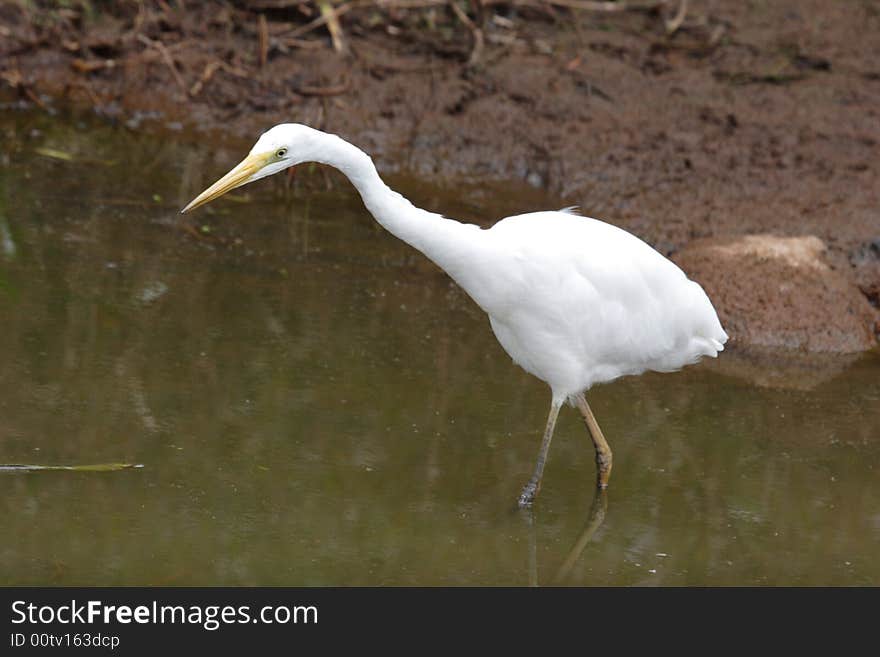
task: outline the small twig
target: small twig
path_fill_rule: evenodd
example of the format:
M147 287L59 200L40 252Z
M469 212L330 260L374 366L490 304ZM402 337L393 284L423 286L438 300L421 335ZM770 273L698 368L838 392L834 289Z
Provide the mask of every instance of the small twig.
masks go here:
M170 53L165 45L159 41L153 40L141 34L137 34L137 39L146 46L151 47L157 50L165 63L170 70L176 82L183 93L187 93L186 85L184 80L176 67L173 57Z
M225 62L219 61L220 67L226 72L230 74L240 78L247 79L251 77L251 76L248 72L244 70L229 64Z
M467 66L475 66L479 60L483 52L484 44L483 32L467 15L459 6L455 0L450 0L449 5L457 17L471 32L474 42L471 53L467 62Z
M720 42L726 31L726 26L723 24L718 24L715 28L710 35L709 40L708 38L707 46L710 50L715 48Z
M133 61L139 57L142 59L149 59L151 60L158 57L162 57L160 52L157 48L153 50L144 50L137 54L124 57L121 61ZM181 41L180 42L169 45L162 44L169 55L171 55L182 49L195 47L192 42Z
M504 17L499 14L493 14L491 19L492 23L502 28L510 30L514 30L516 27L516 23L512 20L508 18Z
M508 47L519 41L519 37L515 34L505 34L491 33L485 36L487 41L492 44Z
M260 68L264 69L268 61L269 41L268 25L264 14L260 13L258 20L259 48L259 60Z
M189 91L189 95L194 98L201 92L204 87L211 79L218 69L222 68L223 64L220 60L215 60L206 65L200 78L192 86Z
M688 9L688 0L680 0L680 3L676 13L672 19L665 21L666 35L671 36L680 29L685 19Z
M116 63L114 60L87 60L76 58L71 63L72 68L81 73L90 73L102 69L115 67Z
M347 51L344 37L338 15L338 13L329 0L319 0L319 5L321 16L325 19L327 27L330 33L333 47L337 53L343 53Z
M326 24L329 19L322 14L322 15L302 26L294 30L285 36L295 38L304 35ZM340 6L334 9L334 14L337 19L342 15L351 9L361 4L355 1Z
M75 465L47 465L25 464L0 464L0 472L4 473L23 472L38 472L61 471L86 472L108 472L131 469L139 469L145 467L141 464L125 463L105 463L103 464Z

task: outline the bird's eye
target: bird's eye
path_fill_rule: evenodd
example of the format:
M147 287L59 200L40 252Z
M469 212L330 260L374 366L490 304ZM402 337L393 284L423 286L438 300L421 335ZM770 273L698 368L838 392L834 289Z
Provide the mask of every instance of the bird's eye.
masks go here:
M287 149L285 148L280 148L276 153L276 157L281 158L285 157L287 153Z

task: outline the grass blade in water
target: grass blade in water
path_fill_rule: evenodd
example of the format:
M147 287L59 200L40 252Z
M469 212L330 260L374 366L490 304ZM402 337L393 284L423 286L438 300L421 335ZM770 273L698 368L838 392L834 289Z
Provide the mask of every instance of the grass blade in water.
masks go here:
M45 465L23 464L0 464L0 473L30 472L53 471L96 472L108 472L121 470L142 468L143 464L119 463L106 463L102 464L76 465Z

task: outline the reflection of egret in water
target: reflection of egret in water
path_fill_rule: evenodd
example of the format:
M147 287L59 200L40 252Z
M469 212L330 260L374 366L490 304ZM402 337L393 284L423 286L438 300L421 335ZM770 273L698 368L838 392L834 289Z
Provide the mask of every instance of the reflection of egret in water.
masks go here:
M605 520L607 509L607 493L603 490L597 490L593 500L587 521L581 533L554 577L554 582L558 584L564 582L570 573L572 568L581 555L586 546L591 540L596 532Z
M597 489L593 499L587 519L583 529L554 576L553 584L563 584L568 577L574 565L581 556L585 548L605 520L608 505L606 489ZM539 586L537 569L537 541L534 514L529 510L526 517L529 529L529 586L534 587Z
M774 348L751 345L734 349L723 361L706 361L706 367L722 374L740 379L762 388L809 391L813 390L838 376L863 356L860 352L848 353L825 353L805 352L800 350Z

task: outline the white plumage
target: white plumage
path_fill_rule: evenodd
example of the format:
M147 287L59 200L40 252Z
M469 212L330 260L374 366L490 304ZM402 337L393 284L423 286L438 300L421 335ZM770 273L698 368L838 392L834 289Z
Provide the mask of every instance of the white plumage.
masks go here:
M509 216L486 230L419 209L383 183L368 155L338 137L297 124L282 124L264 133L243 161L184 208L184 213L234 188L302 162L315 161L336 167L349 178L378 222L441 266L486 312L498 341L518 365L550 385L552 393L551 409L535 473L520 497L520 506L530 505L538 491L559 407L568 400L581 411L596 446L599 487L606 487L611 468L611 452L582 394L591 386L648 370L671 371L722 351L727 337L705 292L675 265L637 237L607 223L578 215L570 209Z
M594 385L647 370L671 371L696 361L704 355L716 356L727 337L707 296L698 284L689 280L677 266L632 234L604 222L563 211L533 213L503 219L486 232L494 244L495 270L505 273L506 295L485 307L498 340L521 367L550 384L555 399L562 401Z

